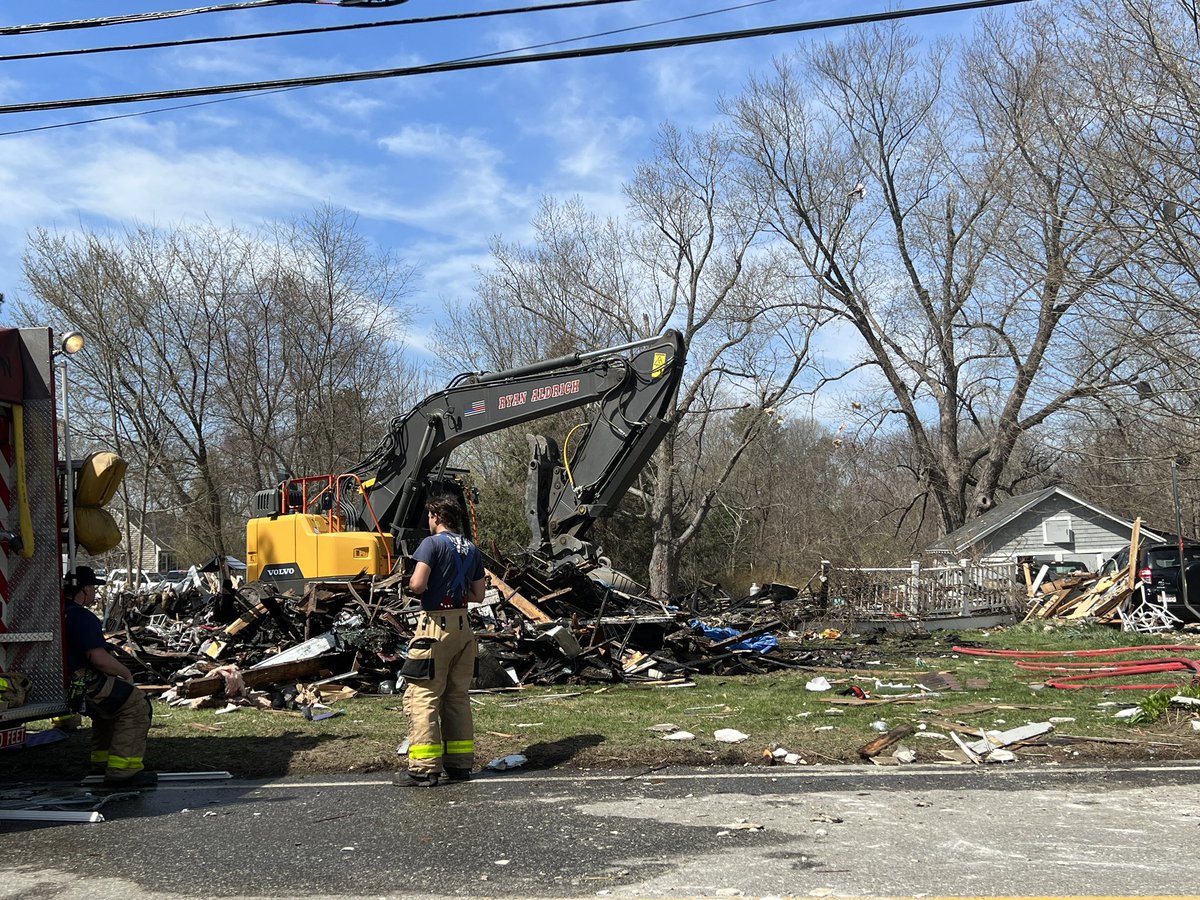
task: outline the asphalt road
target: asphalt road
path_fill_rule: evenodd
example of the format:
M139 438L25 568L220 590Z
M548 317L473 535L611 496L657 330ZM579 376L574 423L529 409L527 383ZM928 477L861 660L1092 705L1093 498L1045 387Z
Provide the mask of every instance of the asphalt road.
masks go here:
M105 805L103 824L0 824L0 897L141 900L153 897L583 897L1176 895L1200 895L1200 763L1096 768L833 767L675 770L641 773L513 771L431 790L393 787L384 777L165 784L138 797ZM10 784L0 797L19 793Z

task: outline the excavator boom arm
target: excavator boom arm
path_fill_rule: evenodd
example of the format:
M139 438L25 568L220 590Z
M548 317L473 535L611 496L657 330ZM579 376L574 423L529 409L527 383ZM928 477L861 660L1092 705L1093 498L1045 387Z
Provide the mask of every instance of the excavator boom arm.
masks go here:
M599 408L576 445L567 483L559 485L550 508L551 528L580 536L594 518L610 509L620 499L665 433L670 407L676 395L685 359L682 336L672 329L662 335L612 348L567 356L507 371L467 377L420 402L412 411L394 420L385 442L353 470L368 483L366 496L378 525L364 523L364 527L389 529L400 547L408 530L424 528L413 514L429 474L456 446L482 435L599 401Z

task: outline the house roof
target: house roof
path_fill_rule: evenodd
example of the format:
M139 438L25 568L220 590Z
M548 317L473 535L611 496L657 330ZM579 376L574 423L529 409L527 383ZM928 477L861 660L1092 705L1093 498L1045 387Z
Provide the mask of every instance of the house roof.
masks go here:
M1112 521L1132 529L1133 522L1117 516L1071 493L1060 486L1053 486L1039 490L1014 496L1001 503L938 540L929 549L933 552L961 553L1023 514L1056 494L1074 503L1082 506ZM1155 540L1162 540L1166 537L1143 526L1140 531L1145 536Z

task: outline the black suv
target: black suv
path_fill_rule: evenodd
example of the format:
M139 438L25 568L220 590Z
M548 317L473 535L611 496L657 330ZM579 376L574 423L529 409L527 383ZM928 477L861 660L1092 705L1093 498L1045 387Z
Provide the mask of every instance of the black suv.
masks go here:
M1148 598L1164 592L1172 597L1166 606L1168 610L1186 623L1200 621L1200 543L1185 540L1183 551L1188 602L1197 612L1189 611L1183 604L1179 575L1180 554L1178 541L1148 542L1139 546L1136 576L1145 586ZM1124 568L1128 564L1129 550L1127 546L1105 562L1100 571L1101 576L1112 574Z

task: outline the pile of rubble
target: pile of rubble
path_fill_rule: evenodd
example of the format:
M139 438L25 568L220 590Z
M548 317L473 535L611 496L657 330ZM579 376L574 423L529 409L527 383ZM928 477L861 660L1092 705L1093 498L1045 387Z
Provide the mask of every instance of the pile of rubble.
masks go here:
M704 585L673 606L643 596L629 580L609 570L567 569L548 582L536 567L511 561L488 560L489 591L470 616L481 647L476 687L490 689L514 688L528 684L647 682L661 685L682 684L696 674L752 674L830 664L829 655L800 648L804 624L816 614L815 599L785 585L769 585L743 597L730 597L713 585ZM125 649L138 682L165 690L169 699L198 706L207 697L253 698L256 705L303 708L327 694L392 693L401 689L397 674L420 613L419 601L403 592L401 578L311 583L301 597L264 583L238 584L209 573L181 590L121 595L110 613L110 638Z

